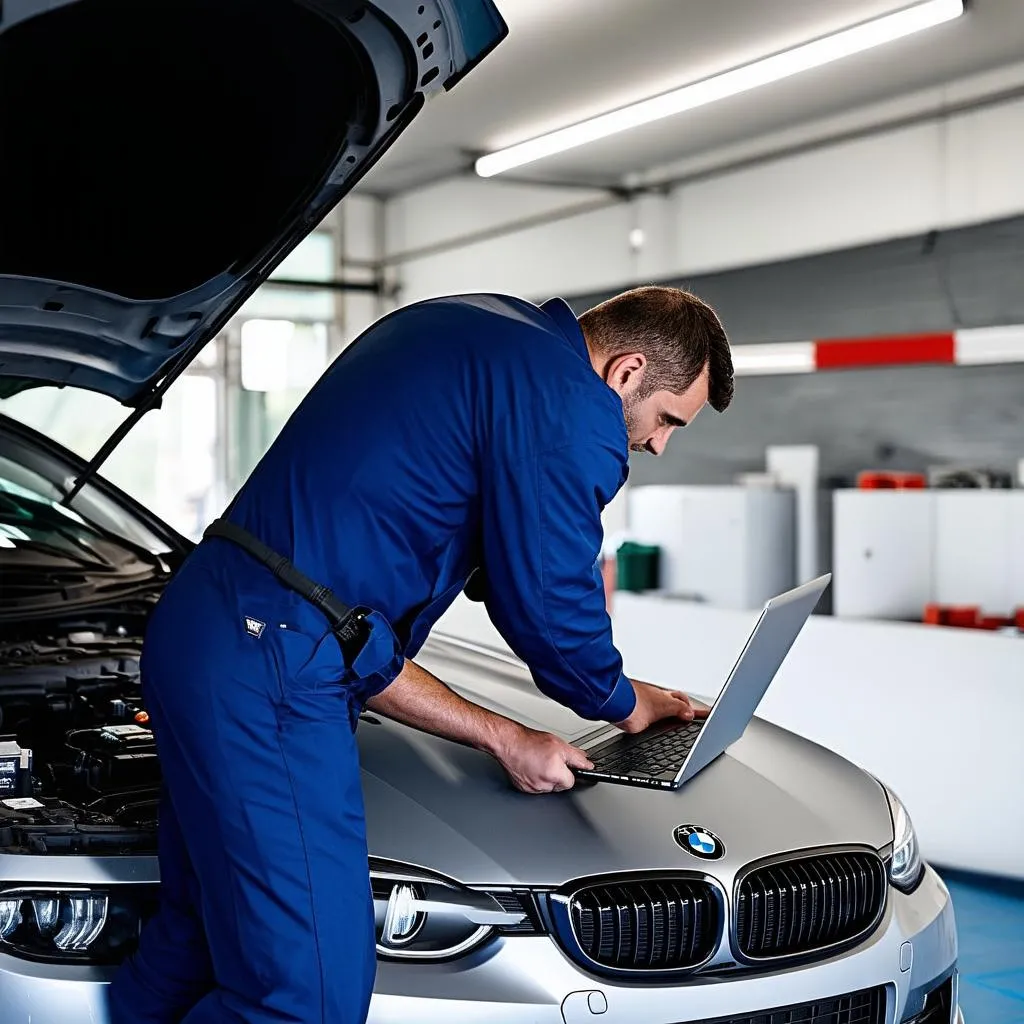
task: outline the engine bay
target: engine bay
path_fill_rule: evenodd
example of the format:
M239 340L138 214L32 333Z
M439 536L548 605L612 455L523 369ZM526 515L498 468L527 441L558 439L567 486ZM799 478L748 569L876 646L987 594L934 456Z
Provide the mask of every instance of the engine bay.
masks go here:
M120 621L91 621L49 630L38 628L24 637L0 639L0 853L139 854L155 851L160 774L154 738L142 703L139 674L142 616L128 615Z

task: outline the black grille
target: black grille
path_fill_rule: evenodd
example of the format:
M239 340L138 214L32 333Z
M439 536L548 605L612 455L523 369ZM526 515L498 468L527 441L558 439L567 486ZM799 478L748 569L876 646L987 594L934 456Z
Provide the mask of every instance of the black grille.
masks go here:
M719 904L710 885L699 881L675 880L652 880L589 887L577 893L570 906L572 928L579 947L588 958L605 967L634 970L667 970L693 967L705 961L713 952L721 926Z
M952 1016L952 981L948 980L928 994L925 999L923 1008L920 1014L912 1018L912 1024L949 1024Z
M858 852L813 856L757 868L745 877L739 887L737 906L737 939L740 955L750 958L769 958L803 954L855 940L873 926L883 909L887 890L884 865L876 855Z
M538 932L543 930L533 899L528 893L511 891L493 891L488 894L497 901L503 909L515 913L522 913L526 915L523 921L517 924L499 926L499 931L504 934L521 934Z
M760 1011L747 1015L700 1021L694 1024L884 1024L886 1013L885 989L879 988L833 998L781 1008Z

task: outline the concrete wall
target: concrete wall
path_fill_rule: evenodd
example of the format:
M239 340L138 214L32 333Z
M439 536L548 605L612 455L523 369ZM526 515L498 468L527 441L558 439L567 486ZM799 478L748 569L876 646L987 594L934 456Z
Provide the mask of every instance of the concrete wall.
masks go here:
M851 482L859 470L884 469L922 471L933 465L961 464L991 466L1012 472L1024 453L1024 366L892 368L786 377L738 379L734 405L722 417L708 410L670 444L663 457L632 456L631 485L671 483L731 483L736 473L764 469L764 448L770 444L818 444L821 451L820 469L824 482Z
M617 203L597 191L533 186L472 178L450 181L408 194L385 204L385 248L402 303L435 294L488 289L539 299L561 293L579 309L633 283L663 279L696 289L719 309L734 340L743 343L929 330L1024 321L1024 110L1024 63L881 104L638 174L633 184L690 176L670 192ZM734 407L722 418L707 413L671 445L665 458L634 457L631 483L730 481L736 472L761 468L767 444L812 443L822 446L822 476L848 480L863 468L923 469L932 464L964 461L1013 468L1024 455L1024 365L998 367L925 367L741 380ZM479 236L525 217L533 225L499 237ZM441 251L422 251L475 234L478 240ZM644 233L640 248L629 243L636 227ZM586 211L548 221L549 217L575 209ZM788 156L765 156L796 147Z
M440 293L477 290L507 291L532 298L613 288L632 281L703 273L812 254L1024 213L1024 98L1010 98L1024 83L1024 63L755 141L636 176L637 182L687 174L691 178L662 196L649 195L442 252L400 261L402 302ZM407 194L387 204L386 248L390 257L528 217L539 217L604 199L601 193L468 178L450 181ZM983 99L993 104L910 124L906 121ZM638 252L630 244L630 231L641 227L645 240ZM792 153L772 160L765 155L786 149Z

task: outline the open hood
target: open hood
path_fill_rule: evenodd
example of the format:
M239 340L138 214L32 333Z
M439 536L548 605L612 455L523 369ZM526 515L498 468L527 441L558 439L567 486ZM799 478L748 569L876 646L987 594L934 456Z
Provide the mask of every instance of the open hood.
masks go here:
M301 239L314 228L400 135L432 91L450 88L503 39L508 30L491 0L3 0L0 17L0 397L37 384L69 385L101 392L139 410L154 405L162 392Z

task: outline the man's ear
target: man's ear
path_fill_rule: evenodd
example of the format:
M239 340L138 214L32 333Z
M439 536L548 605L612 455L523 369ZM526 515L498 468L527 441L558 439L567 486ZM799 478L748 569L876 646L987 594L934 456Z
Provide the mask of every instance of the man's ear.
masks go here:
M641 387L647 363L646 357L641 353L630 353L614 357L608 364L605 371L605 382L622 397L635 393Z

